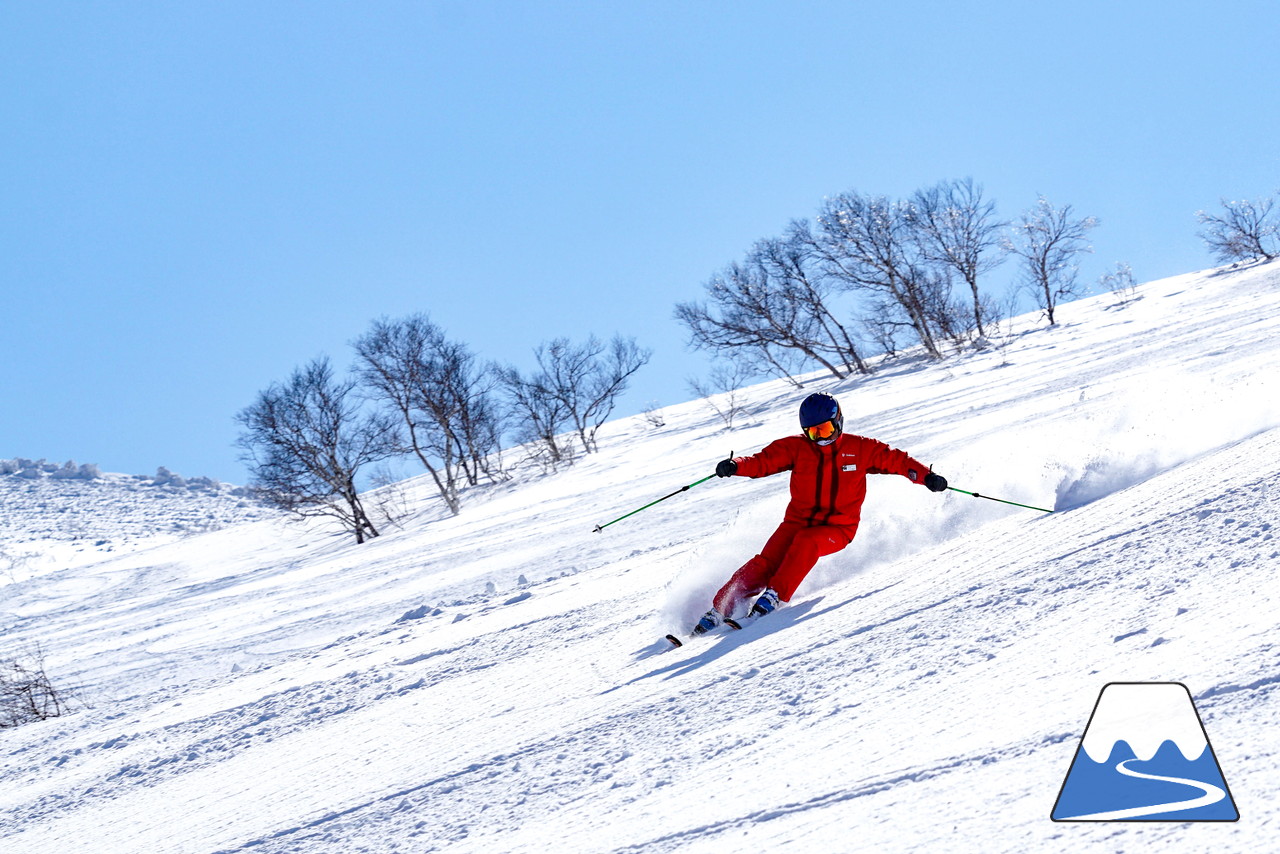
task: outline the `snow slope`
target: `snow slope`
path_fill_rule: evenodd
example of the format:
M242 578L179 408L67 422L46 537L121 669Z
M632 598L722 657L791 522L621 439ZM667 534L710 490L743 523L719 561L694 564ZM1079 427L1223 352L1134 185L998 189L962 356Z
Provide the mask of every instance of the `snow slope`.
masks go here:
M89 709L0 734L0 850L7 852L591 851L856 850L880 851L1267 850L1280 835L1280 783L1275 519L1280 501L1280 264L1154 281L1123 306L1110 294L1062 307L1058 329L1025 324L994 346L934 365L902 359L868 379L810 384L841 396L850 429L886 440L935 465L955 486L1059 510L1049 516L950 493L939 497L897 478L874 479L856 543L820 564L787 608L742 630L668 651L660 636L696 617L717 585L758 548L783 511L787 478L714 480L597 534L591 528L703 476L730 450L744 454L793 429L798 392L778 382L749 389L754 415L727 432L701 401L667 408L662 429L637 416L605 427L601 452L556 475L524 476L469 496L463 516L442 519L423 480L408 482L404 525L362 547L323 529L263 519L0 587L5 649L40 642L57 677L83 685ZM1100 688L1110 681L1182 681L1190 687L1242 818L1234 824L1054 824L1048 817Z
M0 460L0 567L0 572L9 582L20 582L29 577L75 564L98 562L105 556L138 550L246 521L279 515L253 500L248 490L201 477L188 480L161 467L155 476L100 473L95 465L76 466L69 460L64 466L28 459Z

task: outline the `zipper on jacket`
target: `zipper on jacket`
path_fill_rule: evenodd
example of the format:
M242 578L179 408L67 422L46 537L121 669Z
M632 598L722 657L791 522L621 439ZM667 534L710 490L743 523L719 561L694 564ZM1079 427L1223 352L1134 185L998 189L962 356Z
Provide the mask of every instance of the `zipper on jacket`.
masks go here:
M831 475L830 500L826 516L823 525L830 524L832 516L836 513L839 487L840 468L839 461L840 454L838 446L839 438L830 445L831 451L830 461L832 470Z
M813 508L808 519L808 525L827 525L835 514L839 487L839 438L826 448L816 445L810 445L818 455L818 461ZM830 486L826 483L828 462L831 467ZM830 493L828 501L824 503L823 498L826 491ZM819 515L824 516L819 523ZM826 453L828 447L831 454Z
M818 515L822 510L823 483L825 474L825 469L822 451L821 447L815 444L810 444L818 457L818 461L815 482L815 489L813 506L807 524L812 525L817 524Z

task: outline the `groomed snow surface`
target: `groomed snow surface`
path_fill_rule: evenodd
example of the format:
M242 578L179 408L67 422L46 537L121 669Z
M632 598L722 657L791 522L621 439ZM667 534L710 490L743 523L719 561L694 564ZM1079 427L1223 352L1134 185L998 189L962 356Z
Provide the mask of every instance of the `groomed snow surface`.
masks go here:
M1271 851L1280 837L1280 584L1276 524L1280 496L1280 263L1153 281L1125 305L1109 294L1061 307L1056 329L1027 318L989 346L933 364L901 358L871 376L838 383L815 373L803 392L776 381L747 390L752 412L728 430L701 400L665 409L661 428L637 416L604 427L601 451L554 475L525 471L511 482L471 493L459 518L444 516L423 478L401 485L402 526L363 546L325 527L267 518L53 568L34 561L0 581L0 630L7 655L40 645L56 682L82 686L76 714L0 732L0 848L3 852L212 852L1237 851ZM961 488L1058 510L1050 515L875 477L855 544L818 565L789 606L743 630L668 650L662 635L695 619L716 587L761 546L786 504L787 478L713 480L596 534L592 528L711 472L717 460L793 432L799 398L816 389L839 395L850 429L908 450ZM1050 813L1101 688L1115 681L1184 682L1190 689L1242 819L1235 823L1052 823Z

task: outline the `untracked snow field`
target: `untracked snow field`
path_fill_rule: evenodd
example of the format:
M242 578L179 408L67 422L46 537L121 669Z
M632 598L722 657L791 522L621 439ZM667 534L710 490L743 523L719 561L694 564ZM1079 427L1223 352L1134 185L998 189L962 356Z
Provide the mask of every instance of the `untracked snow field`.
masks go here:
M702 400L665 408L662 427L636 416L603 427L600 451L553 475L524 469L510 482L473 491L456 519L443 514L423 478L381 496L404 509L401 524L362 547L328 528L265 517L128 550L0 576L0 654L40 647L57 682L81 686L75 714L0 732L0 852L22 852L268 852L1271 851L1280 836L1280 427L1280 263L1153 281L1126 303L1109 294L1062 306L1054 329L1029 316L988 346L933 364L906 358L884 363L873 377L840 381L814 374L803 391L777 381L746 389L750 412L728 430ZM815 389L838 395L850 430L910 451L960 488L1056 510L1050 515L949 492L938 496L896 477L874 477L855 544L820 563L786 608L745 628L671 649L661 636L691 624L720 583L764 544L787 500L787 478L712 480L596 534L592 528L711 473L717 460L795 431L798 400ZM1235 823L1138 822L1054 823L1049 816L1100 690L1110 682L1181 682L1189 688L1241 818ZM38 549L31 536L0 529L0 547ZM99 509L106 526L136 506Z

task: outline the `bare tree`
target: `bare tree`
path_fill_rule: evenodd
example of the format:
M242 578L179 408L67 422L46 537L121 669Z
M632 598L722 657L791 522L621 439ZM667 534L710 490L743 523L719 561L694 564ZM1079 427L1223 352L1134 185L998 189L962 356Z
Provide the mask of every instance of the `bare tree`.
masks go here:
M496 402L497 372L492 366L480 365L466 345L452 341L425 315L420 314L397 320L377 320L369 332L353 344L360 361L360 377L375 399L392 409L404 426L409 448L431 475L452 514L460 513L460 492L462 485L477 485L483 475L496 480L501 470L500 449L502 422Z
M968 321L970 309L965 302L954 297L953 278L949 268L939 265L927 265L920 270L920 285L926 317L930 327L934 331L935 339L946 338L959 348L969 337L974 328Z
M327 358L322 357L295 371L287 383L273 384L235 418L245 428L237 441L253 479L252 483L258 495L269 504L302 517L326 516L339 519L360 544L379 533L365 510L355 481L361 468L396 455L401 445L394 419L380 412L364 412L355 391L356 380L337 381Z
M506 395L515 426L514 435L516 441L526 445L531 457L548 470L553 470L563 463L573 463L573 446L560 440L569 426L569 412L544 384L545 378L538 375L526 377L515 367L508 366L499 369L498 376Z
M831 284L817 272L803 223L795 223L786 238L758 240L743 263L732 263L706 283L707 302L678 303L674 316L689 329L691 346L771 371L800 386L792 374L796 356L819 365L840 379L854 372L869 372L849 332L830 308Z
M615 336L607 345L592 336L583 344L575 344L566 338L558 338L535 348L535 357L540 369L538 376L540 386L561 404L587 453L598 451L596 433L612 413L620 396L625 392L630 377L650 360L651 351L639 348L634 340Z
M0 728L12 728L23 724L65 715L70 711L67 693L55 687L46 671L43 653L38 646L24 661L17 659L0 659Z
M575 431L585 453L598 451L596 434L613 412L620 397L627 389L630 377L650 360L651 351L639 347L634 340L616 336L606 345L592 335L585 343L575 344L567 338L558 338L539 345L533 353L539 370L527 377L511 365L499 370L499 378L507 394L511 410L518 425L516 435L518 441L530 443L534 458L550 469L573 461L573 448L560 437L569 430Z
M955 271L968 286L972 295L972 312L974 327L980 336L985 336L983 304L979 288L979 277L1002 263L1003 255L991 251L999 247L999 233L1005 224L996 219L994 202L984 200L982 188L970 178L943 182L915 193L908 211L916 227L914 232L924 259Z
M732 263L705 283L707 301L679 303L675 309L675 318L689 329L691 347L708 351L717 356L746 360L800 385L791 372L791 351L800 351L796 345L797 333L803 323L797 304L787 300L759 266ZM828 363L824 366L838 374L838 368Z
M376 466L366 480L369 489L362 493L362 498L377 514L384 523L384 529L387 524L401 530L414 511L410 484L397 469L392 467L387 461Z
M866 338L876 345L883 354L890 357L896 356L902 346L903 336L912 335L911 325L903 319L899 308L896 304L882 296L873 295L862 313L861 322Z
M942 286L950 281L928 268L928 261L921 256L914 234L915 224L909 203L891 201L884 196L871 197L851 191L827 199L821 209L810 245L825 274L842 282L845 287L883 297L900 312L927 353L934 358L941 358L931 314L937 316Z
M1011 233L1002 240L1003 248L1022 259L1023 284L1032 292L1051 325L1056 324L1055 311L1061 298L1079 295L1076 258L1080 253L1093 251L1086 239L1087 233L1099 224L1095 217L1074 218L1071 205L1055 208L1044 196L1040 196L1036 207L1023 213Z
M785 237L760 240L754 245L748 258L776 283L784 298L793 305L803 322L796 334L794 348L815 360L841 367L842 371L832 371L837 377L851 373L869 374L870 370L861 357L853 336L839 319L833 309L835 295L832 280L822 275L817 265L807 221L793 221Z
M1236 201L1220 200L1224 211L1220 214L1211 214L1202 210L1197 213L1197 218L1203 228L1199 235L1206 243L1216 259L1224 263L1256 259L1270 260L1280 254L1276 241L1280 226L1272 215L1276 199L1269 198L1253 201L1248 200Z

